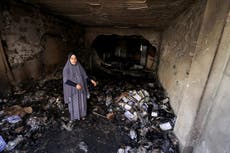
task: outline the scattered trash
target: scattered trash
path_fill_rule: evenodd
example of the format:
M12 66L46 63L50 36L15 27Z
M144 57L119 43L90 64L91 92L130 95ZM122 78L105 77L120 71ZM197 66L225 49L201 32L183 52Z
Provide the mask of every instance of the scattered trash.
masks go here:
M106 117L96 112L93 112L93 114L101 117L106 118Z
M140 101L142 99L140 95L136 94L132 96L138 101Z
M137 113L136 112L132 113L130 111L126 111L124 114L126 118L130 120L131 121L136 121L137 119Z
M172 128L171 124L168 122L164 123L163 123L159 125L161 129L162 130L166 131L167 130L171 130Z
M147 153L147 149L142 146L139 146L137 152L138 153Z
M86 143L82 141L78 144L79 148L80 149L86 153L88 152L88 147Z
M112 120L115 116L115 113L111 112L107 114L106 117L108 120Z
M9 115L17 115L21 117L23 117L27 114L31 114L32 112L32 108L30 107L24 107L24 108L18 105L14 105L14 106L9 107L4 110L4 114Z
M16 137L13 141L9 141L6 146L6 150L9 151L13 150L19 143L23 141L23 139L22 135L18 135L17 138Z
M39 118L35 117L32 117L28 119L27 124L28 125L31 127L31 131L35 131L35 130L39 129L39 125L41 124Z
M125 149L121 148L119 148L117 152L118 153L125 153Z
M152 112L151 115L153 117L157 117L158 116L158 112Z
M137 137L137 135L135 131L134 130L130 130L130 133L129 134L131 139L136 139Z
M22 126L15 129L16 134L17 133L21 133L24 129L24 127Z
M112 102L112 96L106 96L106 106L109 106Z
M164 104L168 103L169 102L169 98L168 97L162 100L163 105Z
M135 148L133 148L129 146L125 146L124 148L119 148L117 152L118 153L137 153L137 149Z
M89 112L84 123L84 128L91 127L97 127L97 124L106 124L105 127L110 123L117 126L115 129L125 137L126 143L118 144L121 147L116 151L119 153L163 153L163 152L178 153L178 140L172 131L176 118L170 105L170 99L166 96L164 91L157 80L153 80L141 79L141 81L135 78L124 78L120 79L108 78L100 80L100 85L90 91L90 97L87 101L89 104ZM51 129L58 129L61 131L75 132L74 123L69 121L68 106L63 102L62 79L57 79L43 80L34 84L25 84L25 86L16 88L13 95L7 99L2 99L0 107L0 131L1 135L0 140L0 149L4 149L8 151L21 152L32 152L27 150L31 145L39 146L42 142L38 143L42 135ZM78 145L79 149L85 152L90 152L89 148L91 144L88 145L82 141ZM10 141L6 144L2 137ZM101 131L109 132L105 128Z
M32 107L25 107L24 110L27 114L32 114L33 110Z
M135 153L136 152L135 149L131 148L130 146L126 146L125 149L125 153Z
M126 103L129 101L126 97L122 97L122 100Z
M124 107L126 110L131 110L132 108L129 104L125 104Z
M133 127L129 131L129 135L131 139L138 143L137 147L132 148L135 153L146 153L150 151L154 144L145 138L150 137L152 140L151 135L155 133L159 133L159 131L159 130L166 131L173 129L172 123L174 123L175 117L171 108L169 104L169 98L159 97L155 97L150 94L150 92L145 89L141 89L139 90L135 90L125 91L117 98L117 107L120 107L123 112L126 119L132 123L130 126ZM157 86L152 83L147 86L153 90ZM125 149L120 148L117 152L125 152ZM163 146L162 147L167 149L161 151L167 151L170 149ZM166 120L173 121L171 122L163 122ZM154 137L161 137L161 135L159 134ZM162 137L162 142L165 138ZM166 142L165 145L169 145ZM140 136L141 137L137 137L137 135ZM128 150L131 150L129 147ZM167 142L169 140L165 140Z
M22 120L20 116L16 115L12 115L14 116L10 116L5 119L8 121L8 122L13 124L18 122Z
M149 87L154 87L154 83L148 83Z
M0 134L0 152L1 152L5 149L6 145L6 143L2 136Z
M64 124L66 123L62 122L62 126L65 130L70 131L72 131L73 127L73 125L71 121L69 122L67 123L69 124Z
M4 110L1 110L0 112L0 116L2 116L4 114Z

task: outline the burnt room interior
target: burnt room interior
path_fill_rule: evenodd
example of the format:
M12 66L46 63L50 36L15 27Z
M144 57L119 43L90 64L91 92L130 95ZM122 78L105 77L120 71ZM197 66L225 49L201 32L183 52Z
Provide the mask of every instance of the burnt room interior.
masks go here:
M225 153L230 152L230 121L229 117L230 83L230 1L222 0L89 0L82 1L74 0L65 1L58 0L0 0L0 126L0 152L25 153L29 152L66 153L204 153ZM87 100L87 117L83 120L70 122L68 107L63 98L63 69L68 58L68 52L76 52L77 60L84 68L88 76L97 82L97 86L88 83L90 95Z

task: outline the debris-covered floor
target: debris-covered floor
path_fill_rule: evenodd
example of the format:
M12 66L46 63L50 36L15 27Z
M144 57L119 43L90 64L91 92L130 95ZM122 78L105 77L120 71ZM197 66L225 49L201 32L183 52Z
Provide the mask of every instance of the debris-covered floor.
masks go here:
M69 122L69 118L68 105L63 103L62 83L62 79L58 78L48 79L40 81L27 83L15 88L13 94L6 98L0 100L0 150L4 148L3 152L28 153L34 152L39 153L79 153L83 152L96 153L155 153L178 153L178 141L172 131L175 121L175 117L169 103L169 99L165 96L164 91L156 80L149 80L141 78L125 77L110 77L104 78L96 78L99 83L96 88L90 88L91 96L88 100L88 115L85 120Z

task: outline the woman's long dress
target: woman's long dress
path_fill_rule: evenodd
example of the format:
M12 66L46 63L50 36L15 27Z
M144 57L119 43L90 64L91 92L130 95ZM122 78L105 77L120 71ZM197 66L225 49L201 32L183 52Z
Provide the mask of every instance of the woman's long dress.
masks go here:
M87 87L87 81L88 77L84 69L79 62L75 65L70 64L70 63L68 60L63 70L63 83L64 95L64 99L65 103L68 103L68 107L70 115L71 120L79 120L87 114L87 97L89 94ZM77 90L76 88L76 84L80 84L82 88L83 89Z

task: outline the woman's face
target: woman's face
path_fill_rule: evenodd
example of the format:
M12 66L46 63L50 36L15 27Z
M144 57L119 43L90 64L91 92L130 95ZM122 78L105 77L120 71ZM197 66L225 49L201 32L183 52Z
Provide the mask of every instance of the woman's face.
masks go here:
M70 62L73 66L74 65L77 63L77 57L74 55L73 54L70 58Z

